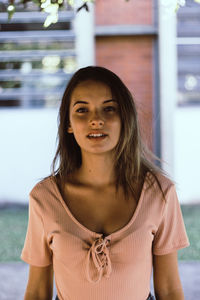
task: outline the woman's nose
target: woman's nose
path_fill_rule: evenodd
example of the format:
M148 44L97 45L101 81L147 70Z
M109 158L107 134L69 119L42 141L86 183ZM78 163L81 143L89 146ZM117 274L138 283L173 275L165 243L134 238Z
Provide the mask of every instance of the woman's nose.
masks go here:
M90 126L95 127L102 127L104 125L104 121L103 120L99 114L96 114L92 116L92 119L91 117L89 124L90 122Z
M91 120L90 123L91 126L94 127L102 127L104 124L105 123L101 120Z

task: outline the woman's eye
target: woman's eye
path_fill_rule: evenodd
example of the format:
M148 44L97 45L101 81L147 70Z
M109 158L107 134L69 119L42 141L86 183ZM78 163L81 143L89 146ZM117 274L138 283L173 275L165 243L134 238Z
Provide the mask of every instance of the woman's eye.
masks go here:
M117 111L115 110L117 109L113 106L108 106L103 109L107 112Z
M76 112L81 113L87 112L88 111L87 108L81 107L83 108L78 108L76 111Z

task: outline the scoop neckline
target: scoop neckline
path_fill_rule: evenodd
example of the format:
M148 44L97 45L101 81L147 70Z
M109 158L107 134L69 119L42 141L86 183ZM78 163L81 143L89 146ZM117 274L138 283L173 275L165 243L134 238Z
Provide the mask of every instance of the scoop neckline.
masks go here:
M145 176L142 188L136 209L135 209L131 218L126 225L125 225L121 228L107 235L105 235L102 233L98 233L94 231L91 230L77 220L75 216L72 213L64 200L58 187L52 176L50 176L50 180L51 180L54 186L54 188L59 199L64 208L68 215L76 225L82 229L90 234L95 236L98 237L110 238L116 235L118 235L122 233L124 231L129 228L136 218L140 209L144 195L146 187L146 184L147 178L150 174L150 172L148 171Z

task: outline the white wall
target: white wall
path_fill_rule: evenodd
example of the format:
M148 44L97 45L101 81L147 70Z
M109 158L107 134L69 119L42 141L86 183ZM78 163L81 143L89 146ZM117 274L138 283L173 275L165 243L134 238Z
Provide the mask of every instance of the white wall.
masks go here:
M174 119L175 115L174 114L177 97L177 56L176 33L176 15L174 11L176 6L173 2L174 1L158 0L159 8L159 12L158 16L159 24L158 28L159 32L159 37L158 41L159 47L159 69L160 91L160 116L161 124L160 122L161 132L161 148L162 168L172 177L174 177Z
M15 202L27 202L29 192L40 177L44 177L50 174L50 166L53 159L56 148L57 122L57 117L58 111L55 109L23 109L1 109L0 112L0 191L0 201Z
M200 107L183 107L181 108L177 108L175 112L174 142L174 178L177 184L177 190L181 203L196 202L200 203Z
M88 13L85 9L81 9L78 13L74 13L76 14L74 22L74 27L76 39L75 38L76 52L76 56L77 64L78 68L86 67L86 66L95 64L95 46L94 25L95 24L94 17L94 3L88 3L89 11ZM82 5L82 0L76 0L75 3L75 10Z

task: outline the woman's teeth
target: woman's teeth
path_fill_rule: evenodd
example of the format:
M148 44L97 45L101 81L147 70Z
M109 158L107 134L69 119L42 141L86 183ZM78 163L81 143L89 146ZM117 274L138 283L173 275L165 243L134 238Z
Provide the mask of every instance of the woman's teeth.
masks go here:
M107 136L104 134L89 134L88 137L91 138L95 138Z

